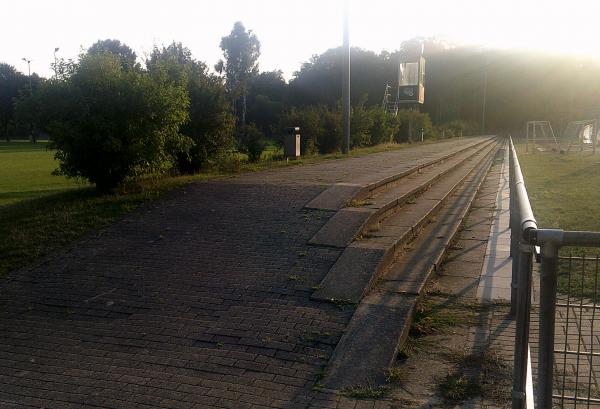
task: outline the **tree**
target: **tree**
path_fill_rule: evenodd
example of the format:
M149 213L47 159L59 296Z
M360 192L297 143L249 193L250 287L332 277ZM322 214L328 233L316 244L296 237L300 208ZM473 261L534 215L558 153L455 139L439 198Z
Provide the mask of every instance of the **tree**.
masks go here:
M284 111L284 107L287 88L282 72L280 70L263 72L253 78L249 86L247 121L256 125L263 133L269 137L273 137L274 129L279 122Z
M21 90L25 89L28 85L28 80L26 76L19 72L12 66L5 63L0 63L0 132L8 142L9 142L15 118L14 109L14 100L19 94Z
M189 120L181 127L181 132L194 142L188 152L181 152L178 156L178 167L181 172L190 173L200 170L205 164L218 160L233 147L235 119L230 112L229 107L225 94L225 89L220 78L208 72L206 64L194 59L189 49L180 43L173 43L168 46L160 48L155 47L146 63L149 72L156 80L163 81L185 87L190 100L189 113Z
M247 101L246 101L250 80L258 74L258 59L260 55L260 42L251 29L247 31L242 23L238 21L235 23L231 32L228 36L222 37L220 45L224 55L224 60L220 60L214 68L221 74L225 73L226 85L233 102L233 112L238 115L236 102L241 98L242 102L241 117L240 121L242 125L246 124Z
M270 100L275 101L284 102L286 97L287 85L281 70L277 70L273 71L265 71L252 78L249 88L249 94L254 95L262 95L268 97Z
M93 44L86 52L91 55L96 55L104 53L110 53L118 57L124 69L133 69L136 65L137 55L130 47L116 39L107 39L103 40L100 40Z
M300 70L294 73L294 77L289 83L289 103L296 106L323 104L333 108L341 97L342 80L340 74L342 70L343 52L342 47L328 50L320 55L315 55L307 62L303 64ZM389 54L385 53L378 55L371 51L353 47L351 51L351 70L350 74L352 105L357 105L366 93L368 97L366 102L367 106L381 103L386 83L393 84L397 83L397 60L390 59Z
M185 91L182 87L153 80L147 73L137 69L125 69L120 58L110 53L82 55L74 72L68 79L48 81L31 97L22 98L18 105L18 110L34 109L38 114L38 126L48 131L51 136L52 147L57 149L55 157L60 162L56 173L72 177L83 177L95 184L99 190L106 191L117 186L127 178L133 178L150 173L159 173L172 168L177 153L188 148L189 140L179 134L179 128L188 118L187 110L189 102Z

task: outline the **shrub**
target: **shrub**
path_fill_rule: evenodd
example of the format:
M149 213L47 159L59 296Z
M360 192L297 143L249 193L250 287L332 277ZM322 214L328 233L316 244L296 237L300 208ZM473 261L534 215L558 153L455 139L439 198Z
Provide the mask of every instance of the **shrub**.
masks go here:
M16 106L25 113L34 108L37 124L50 134L52 147L57 149L56 158L60 163L56 173L72 177L82 177L95 184L99 190L108 190L117 186L127 178L134 177L147 173L159 173L171 168L176 154L189 148L189 140L178 134L179 127L188 119L187 110L189 102L184 88L155 81L148 74L136 69L124 69L119 58L109 53L82 56L72 75L63 81L48 82L31 100L24 99Z
M241 142L240 150L247 154L250 162L257 162L260 158L267 145L266 140L263 133L252 123L241 128L240 133L240 144Z
M341 150L343 136L342 134L341 113L338 111L331 110L324 106L309 106L300 109L296 108L282 118L280 125L280 132L283 134L285 128L291 126L299 126L301 137L301 151L302 155L309 155L318 152L323 154L335 152Z
M323 132L320 115L320 107L314 106L311 106L300 109L293 108L289 113L282 117L279 128L279 133L283 136L285 128L295 126L300 127L301 141L301 154L304 156L312 155L318 152L317 143L317 138L319 134Z
M383 109L378 106L370 108L369 112L372 119L371 130L370 128L371 143L374 145L391 142L399 131L401 122L399 117L387 114Z
M434 139L437 137L437 133L433 127L430 117L427 113L421 113L416 111L400 110L398 113L398 118L400 121L400 128L395 137L395 141L400 143L403 142L411 142L420 141L421 135L421 129L423 129L423 133L424 139Z
M326 109L322 109L321 114L322 132L317 137L317 146L320 153L323 154L331 153L341 151L343 140L342 117L341 112Z
M155 80L167 82L173 85L184 87L187 91L190 101L189 111L189 120L181 127L181 133L192 139L192 144L189 150L180 152L177 156L177 167L181 173L193 173L198 171L207 164L213 164L223 160L226 155L231 151L235 143L234 136L235 120L225 94L225 89L220 78L209 73L206 64L195 60L192 56L190 50L179 43L173 43L167 47L155 47L146 63L149 72Z
M353 109L351 113L350 128L350 139L352 147L357 147L368 146L372 144L371 133L373 125L373 112L365 109L362 104Z

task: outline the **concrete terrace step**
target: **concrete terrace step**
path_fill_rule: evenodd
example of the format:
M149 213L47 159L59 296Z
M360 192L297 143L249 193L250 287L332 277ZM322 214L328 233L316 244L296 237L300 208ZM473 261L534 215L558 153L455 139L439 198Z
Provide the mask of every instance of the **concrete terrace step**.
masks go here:
M332 210L336 211L352 200L361 200L371 195L379 189L399 179L418 171L423 168L444 160L449 158L464 150L489 142L492 138L487 137L483 138L473 138L472 142L444 152L427 155L418 160L412 160L409 162L401 162L385 169L379 172L371 172L348 183L344 182L336 183L331 186L309 202L305 207L307 208L323 210Z
M395 211L397 207L404 205L414 196L426 190L448 173L452 171L474 155L489 147L494 141L486 141L486 143L471 146L455 154L449 158L438 160L427 166L421 167L400 179L396 179L371 191L369 195L364 199L364 203L357 207L343 207L334 215L324 225L310 240L310 244L343 248L349 245L359 234L370 226L376 223L390 212ZM352 187L345 185L340 185L327 190L327 200L334 200L330 195L339 194L338 202L343 194L351 191ZM354 193L359 192L358 188L354 186Z
M393 258L394 254L406 243L415 238L419 230L444 202L449 196L489 154L495 148L496 142L470 157L448 174L447 178L441 179L435 186L443 187L442 191L432 194L433 199L422 196L417 197L413 204L407 204L381 221L378 229L353 242L345 248L341 255L322 281L318 289L313 292L312 298L319 300L341 300L358 303L369 289L371 284Z
M437 267L459 228L461 223L489 169L495 155L485 155L484 160L478 162L474 169L441 207L437 214L435 223L431 223L424 228L412 244L412 250L406 250L399 254L394 262L383 272L381 280L362 300L344 334L338 344L329 363L323 383L327 388L338 389L359 384L380 384L384 382L384 373L394 362L399 348L407 338L417 300L431 274ZM496 146L487 153L498 152Z

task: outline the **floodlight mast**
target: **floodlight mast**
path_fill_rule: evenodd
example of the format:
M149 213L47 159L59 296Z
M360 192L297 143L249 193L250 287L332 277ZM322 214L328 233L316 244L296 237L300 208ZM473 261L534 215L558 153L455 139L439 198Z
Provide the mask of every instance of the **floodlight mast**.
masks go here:
M350 54L349 31L349 9L348 0L346 0L344 4L344 22L343 45L343 59L342 68L343 72L342 91L343 117L343 126L344 138L343 153L348 155L350 148Z

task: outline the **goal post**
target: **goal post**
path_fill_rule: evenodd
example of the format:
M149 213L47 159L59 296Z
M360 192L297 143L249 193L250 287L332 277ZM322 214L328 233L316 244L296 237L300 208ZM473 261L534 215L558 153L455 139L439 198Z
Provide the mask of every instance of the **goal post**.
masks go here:
M552 127L550 121L528 121L526 124L526 152L529 152L530 144L532 147L532 153L534 153L538 150L547 151L560 151L560 146Z
M561 143L566 146L565 151L569 152L578 148L579 151L584 151L585 148L591 147L593 153L596 154L596 147L598 143L598 119L586 119L584 120L572 121L567 124L561 136Z

